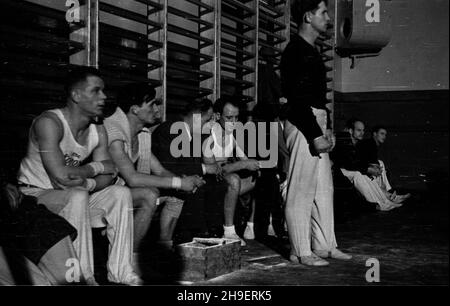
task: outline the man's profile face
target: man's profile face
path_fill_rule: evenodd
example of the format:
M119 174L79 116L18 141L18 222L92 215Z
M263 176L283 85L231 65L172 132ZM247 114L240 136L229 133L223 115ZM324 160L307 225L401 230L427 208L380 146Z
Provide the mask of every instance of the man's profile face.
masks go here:
M157 99L146 99L146 101L136 108L136 113L135 113L139 120L145 125L152 125L156 123L161 119L161 115Z
M352 139L356 141L359 141L363 139L364 135L364 128L365 130L364 124L360 121L356 121L354 124L354 128L350 130Z
M228 132L232 132L234 128L235 123L238 121L239 113L239 108L232 105L233 104L226 103L221 114L219 121L220 125Z
M331 19L329 17L326 4L323 1L319 3L318 9L314 12L310 12L306 13L310 16L310 23L313 29L315 29L318 33L322 34L326 32L327 30L328 25Z
M104 89L104 83L102 79L96 76L88 76L84 82L80 82L73 90L74 94L72 96L74 101L83 112L87 115L91 117L102 116L104 111L105 105L106 96L103 91Z
M385 129L381 128L376 132L373 133L374 140L375 140L377 144L383 144L385 142L387 135L387 131Z

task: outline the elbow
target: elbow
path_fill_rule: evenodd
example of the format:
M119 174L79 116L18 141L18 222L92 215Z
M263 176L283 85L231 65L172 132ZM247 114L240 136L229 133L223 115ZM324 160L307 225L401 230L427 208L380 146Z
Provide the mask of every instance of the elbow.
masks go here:
M134 176L125 177L124 179L128 187L133 188L141 187L139 185L139 181L136 176L132 175Z

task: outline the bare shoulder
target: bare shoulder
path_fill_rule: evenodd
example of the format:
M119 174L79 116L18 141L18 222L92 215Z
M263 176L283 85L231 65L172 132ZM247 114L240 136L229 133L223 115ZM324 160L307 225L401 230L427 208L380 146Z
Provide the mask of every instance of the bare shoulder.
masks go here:
M98 132L99 144L101 146L107 146L108 142L108 136L105 128L103 124L96 124L97 134Z
M47 135L50 136L52 135L58 137L58 136L62 137L63 133L63 126L57 115L51 112L47 111L40 115L34 120L32 128L35 135L39 138Z

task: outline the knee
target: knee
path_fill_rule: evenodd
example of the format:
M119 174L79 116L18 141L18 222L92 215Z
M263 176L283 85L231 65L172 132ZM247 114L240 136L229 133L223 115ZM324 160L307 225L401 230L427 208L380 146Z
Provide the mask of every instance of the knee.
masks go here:
M136 201L139 203L135 203L135 207L138 206L138 208L147 210L152 211L156 208L156 202L160 194L158 189L154 188L146 188L142 190L142 195L141 193L140 201Z
M240 177L236 174L232 173L232 174L227 175L226 180L228 184L228 189L239 192L241 187L241 181Z
M74 204L76 208L83 209L87 209L89 204L89 195L88 191L83 190L79 189L70 189L69 194L69 202L70 204Z
M132 209L132 196L129 188L122 186L115 185L109 187L108 191L111 198L116 200L122 207Z

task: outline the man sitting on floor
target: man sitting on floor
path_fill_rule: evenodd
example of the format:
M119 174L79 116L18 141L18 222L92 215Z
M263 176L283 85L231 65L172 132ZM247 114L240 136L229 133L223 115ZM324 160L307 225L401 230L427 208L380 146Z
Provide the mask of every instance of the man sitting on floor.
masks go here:
M389 182L387 177L386 168L384 162L378 158L378 147L382 145L385 141L387 136L387 132L386 128L380 125L378 125L373 128L372 133L372 137L363 140L358 143L357 148L358 153L363 163L379 168L379 175L375 176L374 179L392 202L401 203L407 199L411 196L409 193L404 195L398 195L396 191L393 190Z
M346 139L338 139L335 150L332 156L337 169L339 169L342 173L355 187L364 197L369 202L377 204L377 209L384 211L390 210L401 206L401 204L391 201L384 191L380 187L376 181L375 178L381 175L380 167L378 165L368 164L361 159L357 149L358 142L362 140L364 135L364 124L360 119L352 118L347 123L346 128L350 137Z

